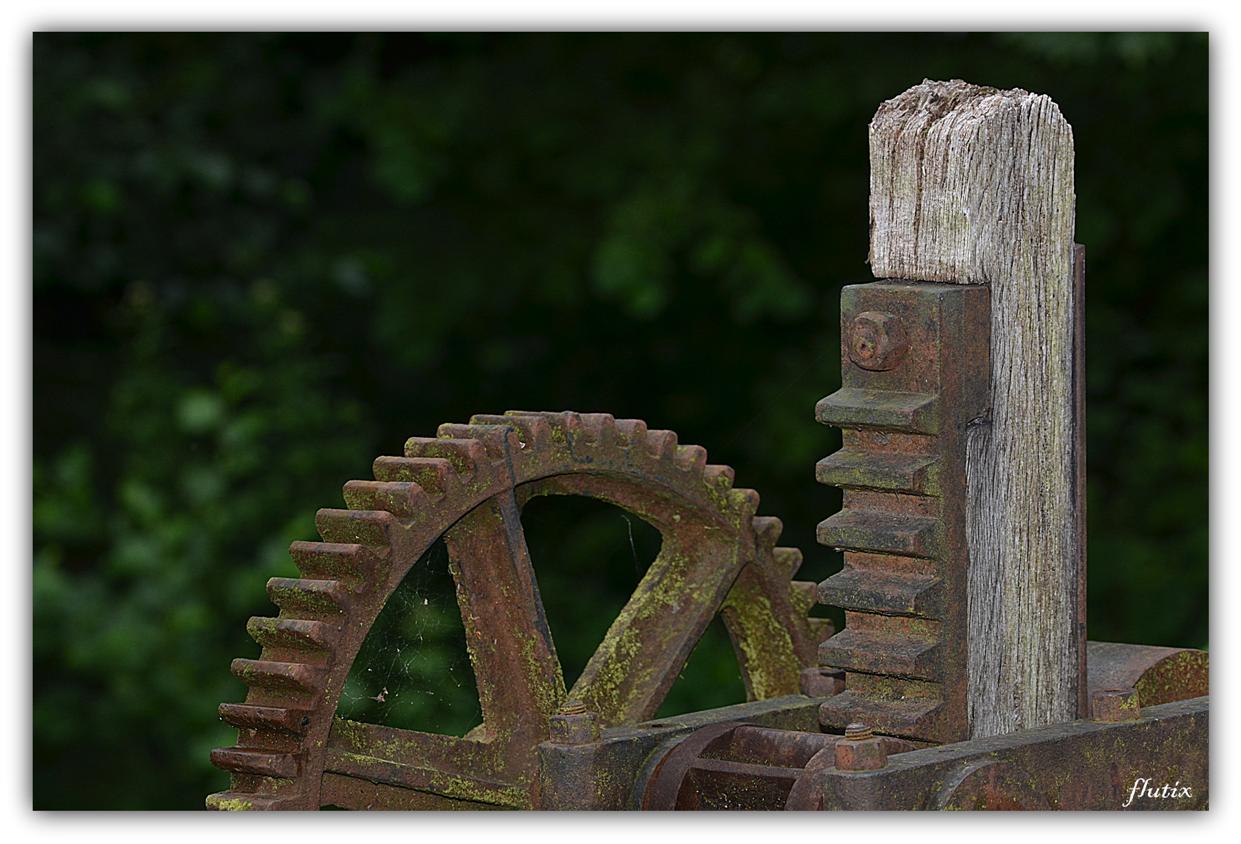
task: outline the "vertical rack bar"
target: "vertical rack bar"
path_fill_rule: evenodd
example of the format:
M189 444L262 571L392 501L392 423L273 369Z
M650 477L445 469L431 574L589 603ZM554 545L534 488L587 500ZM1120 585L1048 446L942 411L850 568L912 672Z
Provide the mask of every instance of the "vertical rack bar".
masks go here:
M835 732L861 720L882 734L943 743L967 738L968 644L966 636L969 562L966 526L966 447L968 426L988 411L990 296L987 287L895 281L844 287L841 299L842 389L817 403L817 420L843 429L843 449L818 463L816 479L844 490L844 509L818 525L818 542L844 551L845 567L819 585L819 601L844 608L847 626L819 647L820 664L846 671L846 690L821 706L822 726Z

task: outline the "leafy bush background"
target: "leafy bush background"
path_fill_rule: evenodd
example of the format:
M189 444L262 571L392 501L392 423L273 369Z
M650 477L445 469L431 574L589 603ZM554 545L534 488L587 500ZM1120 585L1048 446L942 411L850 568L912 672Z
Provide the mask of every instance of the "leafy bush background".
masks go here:
M286 544L313 535L313 510L337 502L342 481L366 475L371 458L444 421L512 408L604 410L673 429L737 469L808 557L805 573L819 579L840 563L813 543L813 524L839 506L835 491L813 484L811 464L837 446L836 434L812 422L812 403L838 385L836 309L839 285L866 279L866 123L879 102L927 76L1049 92L1075 127L1080 240L1089 246L1088 298L1091 638L1202 646L1207 642L1207 42L1204 34L1006 34L962 35L761 34L677 35L36 35L34 54L34 787L38 807L194 808L226 779L207 764L209 748L232 742L214 707L243 693L226 669L230 658L257 652L242 630L248 615L266 613L265 579L292 572ZM651 537L632 546L616 510L568 507L531 529L541 582L566 662L580 664L635 580ZM718 636L703 646L668 705L676 710L727 703L736 691L735 668ZM428 636L423 684L436 683L452 641Z

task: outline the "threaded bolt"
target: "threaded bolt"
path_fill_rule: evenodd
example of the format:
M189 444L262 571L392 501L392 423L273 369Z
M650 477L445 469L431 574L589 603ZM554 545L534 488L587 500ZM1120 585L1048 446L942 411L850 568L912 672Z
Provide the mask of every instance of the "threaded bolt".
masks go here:
M563 715L580 715L585 714L589 711L585 703L578 699L571 698L564 701L558 710L558 714Z
M884 768L887 763L887 749L883 739L874 735L872 728L862 723L855 723L847 725L844 737L836 742L834 750L835 766L840 771L870 771Z
M564 701L556 713L551 716L549 724L549 738L554 744L569 745L585 744L598 740L600 733L597 714L591 711L581 700L569 699Z
M845 733L845 738L849 740L858 741L874 738L873 728L861 723L853 723L846 726Z

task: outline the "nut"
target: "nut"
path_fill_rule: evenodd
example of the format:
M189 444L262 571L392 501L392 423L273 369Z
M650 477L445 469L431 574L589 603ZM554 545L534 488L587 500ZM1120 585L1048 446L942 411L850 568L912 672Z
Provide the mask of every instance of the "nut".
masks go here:
M908 336L901 318L891 314L866 310L854 317L849 336L849 357L855 364L864 369L874 371L884 371L893 369L901 363L909 349Z
M1121 722L1137 720L1141 718L1141 710L1138 692L1133 688L1117 689L1098 690L1092 693L1091 702L1092 716L1094 720L1104 722Z
M829 697L837 694L844 690L845 682L844 672L840 670L815 667L809 667L800 672L800 690L802 694L811 697Z
M570 699L564 702L557 713L551 716L549 723L549 738L552 743L564 745L575 745L591 743L599 739L600 733L597 714L589 710L581 701Z
M844 771L860 771L877 770L887 766L887 751L882 737L875 737L870 727L857 723L846 726L845 737L837 741L834 750L836 769Z

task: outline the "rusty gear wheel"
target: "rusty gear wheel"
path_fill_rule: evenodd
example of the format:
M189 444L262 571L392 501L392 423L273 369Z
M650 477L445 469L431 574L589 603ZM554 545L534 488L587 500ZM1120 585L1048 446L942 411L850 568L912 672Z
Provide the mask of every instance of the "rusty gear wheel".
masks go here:
M547 739L550 716L570 697L596 712L601 727L639 723L653 716L710 620L719 612L725 620L751 700L797 693L801 668L815 664L815 647L830 631L830 621L806 617L815 600L815 584L791 580L802 559L797 549L774 547L782 528L778 518L756 516L759 498L754 490L733 488L733 469L708 463L702 446L678 445L675 433L602 414L512 412L439 427L437 438L410 438L401 457L379 457L374 463L375 481L348 481L343 490L348 509L320 509L315 520L323 542L294 542L290 552L303 577L271 579L266 590L280 613L274 618L252 618L246 628L263 650L259 659L235 659L231 671L249 687L245 703L220 705L220 716L239 730L237 746L213 751L212 762L232 774L231 790L209 796L208 807L223 809L418 808L488 804L520 808L537 805L537 744ZM385 602L410 569L440 536L445 539L479 697L483 723L463 738L396 729L335 718L337 702L356 655ZM539 495L582 495L612 503L654 525L663 537L660 551L572 689L567 693L520 524L523 503Z

